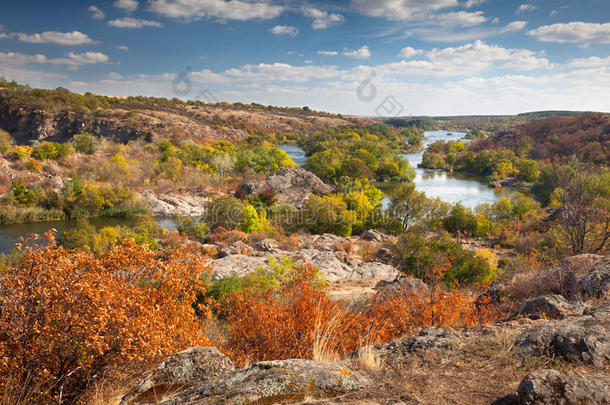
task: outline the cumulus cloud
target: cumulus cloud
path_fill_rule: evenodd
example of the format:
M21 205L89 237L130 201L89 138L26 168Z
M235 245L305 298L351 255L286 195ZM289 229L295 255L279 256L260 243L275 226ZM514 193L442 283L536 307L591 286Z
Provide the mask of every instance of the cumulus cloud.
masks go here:
M502 30L502 32L508 32L519 31L523 29L529 23L526 21L514 21L505 26Z
M426 13L446 8L458 6L458 0L379 0L375 1L365 0L351 0L350 3L351 8L362 14L373 17L384 17L390 20L408 20L422 15Z
M344 22L344 18L341 14L331 13L312 7L301 7L301 12L306 16L314 19L312 24L312 28L317 29L325 29L333 25L336 25Z
M150 10L166 17L181 19L188 21L206 18L216 18L228 20L238 20L243 21L255 19L261 20L274 18L278 16L285 10L285 6L271 4L266 1L256 0L251 1L233 0L152 0L149 4Z
M114 2L114 7L122 9L128 12L132 12L136 10L139 6L139 2L136 0L118 0Z
M101 9L93 5L89 7L88 11L90 12L91 16L91 18L98 20L102 20L105 18L105 14Z
M423 53L423 51L421 50L417 50L411 47L405 47L399 52L398 56L404 58L410 58L416 55Z
M367 59L371 57L371 53L369 47L365 45L359 49L342 52L344 56L350 57L358 59Z
M468 0L464 3L464 7L469 8L482 4L488 1L489 0Z
M521 4L518 8L516 12L519 13L530 11L537 9L537 7L531 4Z
M158 28L163 27L161 23L156 21L146 20L128 17L116 19L108 22L109 25L120 28L135 28L137 29L147 27L154 27Z
M319 55L330 56L334 56L338 55L338 52L336 51L331 51L321 50L317 52Z
M296 27L284 25L277 25L270 29L270 32L276 35L284 35L295 36L298 34L298 30Z
M605 44L610 43L610 23L606 23L602 24L598 23L571 22L569 23L561 23L544 26L528 31L528 35L535 37L539 40L549 42L572 43L582 43L586 44L593 43L601 43Z
M604 67L610 66L610 57L603 58L592 56L594 57L575 59L571 60L568 64L569 67L581 68Z
M48 31L41 33L37 33L29 35L22 33L11 34L23 42L34 43L50 43L62 45L70 45L68 46L87 44L94 42L89 36L83 33L76 31L65 33L54 31Z
M129 49L128 46L123 45L119 45L115 47L119 50L126 51Z
M470 27L479 25L487 21L487 18L484 16L482 11L472 12L458 11L460 12L453 12L442 14L437 17L441 23L445 24L458 26L465 27Z
M7 65L16 66L34 63L39 64L43 64L66 65L73 68L88 64L105 63L109 62L108 56L102 53L97 52L69 53L64 58L49 58L41 54L30 55L13 52L4 53L0 52L0 62Z

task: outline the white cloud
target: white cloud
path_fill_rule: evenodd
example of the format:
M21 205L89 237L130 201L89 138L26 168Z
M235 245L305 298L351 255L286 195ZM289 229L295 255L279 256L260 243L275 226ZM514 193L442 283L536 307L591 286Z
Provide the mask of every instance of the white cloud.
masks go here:
M115 47L119 50L126 51L129 49L128 46L122 45L120 45L118 46Z
M559 10L555 9L551 11L549 15L551 16L555 16L558 12L558 11Z
M47 31L47 32L32 34L31 35L20 33L12 34L15 36L22 42L35 43L52 43L62 45L79 45L92 43L94 42L89 36L78 31L76 31L65 33L54 31Z
M334 56L338 55L338 52L336 51L331 51L321 50L317 52L320 55L330 56Z
M350 0L350 7L364 15L375 17L384 17L390 20L405 20L414 18L430 12L446 8L458 6L459 4L457 0L378 0L374 1L366 0Z
M482 4L488 1L489 0L468 0L464 3L464 7L469 8Z
M519 31L523 29L529 23L526 21L513 21L501 30L503 32L508 32Z
M238 20L243 21L255 19L261 20L274 18L280 15L286 9L283 6L271 4L266 1L256 0L251 1L233 0L151 0L149 3L150 10L158 14L168 17L182 19L188 21L204 18L216 18L230 20Z
M359 49L351 51L347 51L343 52L344 57L345 56L350 57L358 59L367 59L371 57L371 53L369 47L365 45Z
M500 18L496 17L492 19L492 23L497 24L498 24L500 20L498 19Z
M520 13L530 11L537 9L537 7L531 4L521 4L518 8L516 12L516 13Z
M610 43L610 23L599 24L597 23L572 22L568 23L561 23L539 27L539 28L529 31L528 34L542 41L550 42L571 43L582 43L586 44L591 43Z
M112 20L108 22L109 25L120 28L137 28L137 29L145 27L154 27L159 28L163 26L160 22L140 19L128 17L124 17L118 19Z
M344 22L344 18L341 14L331 13L312 7L301 7L301 12L306 16L314 19L312 24L312 28L317 29L325 29L333 25L336 25Z
M289 64L281 63L268 64L263 63L256 65L246 65L239 68L230 69L223 72L222 77L228 77L230 81L239 80L243 80L248 82L257 81L268 81L297 82L301 83L306 82L312 79L323 79L336 78L340 76L341 72L336 66L294 66Z
M66 65L72 68L87 64L106 63L109 61L108 56L102 53L96 52L73 53L73 52L68 53L65 58L48 58L44 55L40 54L31 55L12 52L4 53L0 52L0 62L12 66L16 66L34 63L42 64Z
M571 60L568 64L569 67L581 68L585 68L610 66L610 57L602 58L593 56L588 58L575 59Z
M115 72L110 72L110 73L106 75L106 79L111 80L119 80L123 78L123 76Z
M421 50L417 50L411 47L405 47L399 52L398 56L404 58L410 58L418 54L420 54L424 52Z
M458 11L460 12L453 12L442 14L437 17L441 23L450 25L454 25L464 27L470 27L479 25L487 21L487 18L484 16L482 11L472 12Z
M114 2L114 7L122 9L128 12L132 12L136 10L139 6L139 2L136 0L118 0Z
M91 14L91 18L98 20L102 20L105 18L105 14L101 9L97 7L92 5L93 6L90 6L88 10Z
M270 32L276 35L284 35L295 36L298 34L298 30L296 27L284 25L277 25L270 29Z

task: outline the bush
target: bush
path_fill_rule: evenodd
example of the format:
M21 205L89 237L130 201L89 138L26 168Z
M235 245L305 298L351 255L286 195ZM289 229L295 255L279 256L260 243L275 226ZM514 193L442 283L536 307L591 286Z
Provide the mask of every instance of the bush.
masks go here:
M99 147L99 143L95 137L90 133L86 132L81 134L75 135L73 138L74 146L77 151L81 153L90 154L94 154Z
M189 217L178 217L176 218L178 225L178 230L180 234L198 238L202 240L204 239L207 231L207 224L203 223L199 223Z
M200 287L195 278L204 270L200 258L183 254L175 254L165 257L127 241L123 245L112 248L107 254L96 257L82 250L68 251L55 245L52 233L46 235L49 245L44 248L29 246L22 248L24 258L21 264L4 273L0 281L0 290L5 291L0 296L0 323L3 333L0 343L0 381L6 382L9 375L22 383L27 383L38 390L37 403L78 402L86 390L109 372L115 371L128 361L146 364L192 346L209 344L191 306Z
M473 212L457 202L453 207L446 218L443 221L444 228L449 232L455 235L459 234L474 235L477 230L477 219Z
M0 153L7 153L13 145L13 141L9 133L5 131L0 129Z
M259 216L254 207L232 196L215 197L208 203L204 217L205 221L210 229L215 229L219 227L231 230L238 229L248 233L258 229L260 225Z

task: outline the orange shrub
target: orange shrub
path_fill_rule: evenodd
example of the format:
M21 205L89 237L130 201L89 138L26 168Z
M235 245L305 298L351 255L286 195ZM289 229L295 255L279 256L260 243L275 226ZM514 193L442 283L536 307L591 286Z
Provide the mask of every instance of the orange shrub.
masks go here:
M20 247L25 255L21 265L0 273L0 385L11 379L27 379L31 385L40 387L38 403L55 402L75 403L96 379L110 369L118 369L128 361L144 364L192 346L210 344L203 333L192 306L200 287L196 279L204 267L199 258L188 254L176 254L165 257L127 239L103 255L97 257L83 250L69 251L55 244L53 232L44 235L50 244L46 247L25 245Z
M229 336L224 348L240 364L255 361L294 358L314 358L314 343L324 329L328 329L330 323L336 324L335 330L341 331L328 339L333 340L325 342L328 349L341 354L348 353L357 346L362 325L359 316L341 310L338 304L329 300L323 291L315 283L315 269L308 264L292 272L290 281L283 283L277 290L268 288L265 292L255 288L250 288L240 293L232 293L227 299L224 312L229 328Z

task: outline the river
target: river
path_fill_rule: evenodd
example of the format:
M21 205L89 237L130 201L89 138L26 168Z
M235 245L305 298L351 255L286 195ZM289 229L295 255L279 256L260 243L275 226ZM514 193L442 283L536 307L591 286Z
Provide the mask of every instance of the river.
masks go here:
M415 183L417 190L425 192L428 197L438 197L445 201L452 203L460 202L469 208L473 208L482 203L494 203L502 196L509 196L512 192L506 189L494 190L478 179L461 174L449 173L442 171L417 168L417 166L422 160L423 153L401 155L416 169ZM23 236L34 233L43 233L54 227L60 236L64 231L74 228L79 222L75 220L62 220L26 224L0 225L0 253L8 253L14 248L14 244ZM457 140L462 138L466 133L443 131L426 131L426 137L423 143L426 147L433 142L443 139L448 140ZM285 151L297 164L301 165L305 163L306 155L301 147L290 145L280 145L279 148ZM123 218L93 218L88 221L98 228L109 226L129 224L130 220ZM167 229L176 229L176 224L172 218L157 218L158 224ZM392 190L398 184L389 184L379 185L387 195L392 195ZM384 208L389 204L389 197L383 199Z

